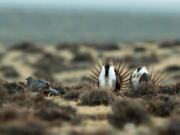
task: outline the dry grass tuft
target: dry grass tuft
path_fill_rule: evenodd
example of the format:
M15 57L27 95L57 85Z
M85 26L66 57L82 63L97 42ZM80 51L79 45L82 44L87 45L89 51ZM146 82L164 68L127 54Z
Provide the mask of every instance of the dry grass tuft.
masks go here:
M144 47L135 47L134 50L135 53L141 53L146 51L146 48Z
M47 121L53 122L53 123L58 125L62 123L64 121L70 122L72 123L76 123L76 124L80 122L80 120L78 116L76 114L76 110L70 106L52 106L48 105L50 106L44 106L39 109L36 113L35 115L41 119Z
M94 132L90 131L92 132L82 131L72 131L71 130L70 135L114 135L116 134L111 131L107 130L99 130L97 131L92 131Z
M153 85L153 84L149 82L147 84L146 82L142 84L141 87L140 87L136 90L132 88L128 89L127 91L123 91L123 94L128 97L141 97L148 96L152 96L156 95L159 89Z
M47 73L50 77L53 73L57 73L63 70L64 69L65 69L64 63L65 59L62 57L54 54L48 53L43 53L42 57L34 64L32 66L37 70L36 73L37 76L41 76L46 79L50 79L45 77L47 77ZM44 77L43 75L44 73Z
M35 43L29 42L24 42L16 44L9 49L11 50L16 50L21 51L25 53L32 53L30 54L35 53L42 53L43 52L42 48L39 47L34 44Z
M173 111L173 108L174 110L179 103L180 105L180 103L176 98L175 96L162 95L154 98L153 98L147 102L148 104L148 108L149 112L156 116L162 117L166 117L171 115Z
M179 135L180 133L180 118L171 118L170 123L166 126L164 127L159 129L159 135Z
M114 96L111 92L104 90L94 89L90 89L85 91L80 95L80 99L81 105L87 105L91 106L98 105L107 105L111 104L114 100Z
M2 72L3 76L9 78L16 78L20 77L20 75L16 69L14 67L10 66L1 66L0 68L0 72Z
M149 115L144 105L140 101L136 100L118 100L120 101L116 101L112 106L113 113L109 115L109 122L113 125L118 128L123 128L125 124L129 123L133 123L137 125L142 124L148 122L149 122Z
M71 61L75 63L80 62L85 62L92 63L94 61L93 56L89 53L84 53L78 52L75 56L73 60Z
M81 90L77 90L73 89L67 92L66 93L63 97L64 98L68 100L73 100L77 101L79 99L80 95L83 91L84 90L79 89Z
M29 122L18 121L20 122L16 121L18 122L14 122L3 125L5 124L1 124L0 127L0 133L4 135L16 135L14 134L19 135L48 135L48 131L47 133L46 128L44 125L45 124L37 121Z
M159 90L159 93L166 94L176 94L180 93L180 83L178 83L174 85L169 85L161 86Z

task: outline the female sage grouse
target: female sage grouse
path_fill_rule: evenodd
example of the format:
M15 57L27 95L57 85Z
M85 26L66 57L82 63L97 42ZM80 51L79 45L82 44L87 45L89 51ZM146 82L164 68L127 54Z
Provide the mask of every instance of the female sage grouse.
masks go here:
M97 64L92 66L91 70L92 72L92 73L88 78L89 83L91 86L95 86L100 88L103 89L114 91L117 91L126 89L129 83L129 79L130 71L129 69L126 69L126 64L121 64L119 60L110 58L106 58L104 59L105 60L101 59L101 63L100 64L97 60Z
M155 72L152 70L150 74L145 66L143 67L141 67L139 68L134 71L133 72L130 77L130 83L132 88L136 90L140 87L141 87L142 84L148 82L152 83L152 85L156 87L163 84L165 82L166 78L160 75L156 72Z

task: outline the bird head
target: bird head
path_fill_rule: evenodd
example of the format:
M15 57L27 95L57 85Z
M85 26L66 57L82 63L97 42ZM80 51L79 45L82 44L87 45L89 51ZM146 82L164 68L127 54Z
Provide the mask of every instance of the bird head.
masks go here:
M34 79L31 77L29 77L24 80L28 81L32 81Z
M138 79L139 80L143 75L143 78L147 78L148 74L148 71L146 67L141 67L137 69L132 73L131 78L132 79Z

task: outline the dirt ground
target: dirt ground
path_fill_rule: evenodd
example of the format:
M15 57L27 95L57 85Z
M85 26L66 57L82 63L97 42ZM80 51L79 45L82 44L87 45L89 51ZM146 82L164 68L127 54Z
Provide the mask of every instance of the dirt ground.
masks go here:
M29 42L20 43L14 46L7 48L0 46L0 109L0 134L10 135L17 134L22 135L26 134L33 135L59 135L92 135L96 134L101 135L153 135L180 135L180 46L180 41L170 41L154 42L140 42L128 44L124 44L106 43L102 44L88 43L80 44L68 43L70 44L63 43L53 46L48 45L43 47L39 47L33 43ZM90 73L90 67L98 60L106 57L116 57L127 64L130 69L134 69L145 65L149 70L153 69L154 74L159 73L167 76L167 80L162 86L154 87L150 85L145 86L135 93L129 89L125 91L121 91L117 94L104 90L84 85L87 81L86 78ZM43 94L27 88L25 80L29 76L50 81L52 86L63 91L62 95L56 96L48 94Z

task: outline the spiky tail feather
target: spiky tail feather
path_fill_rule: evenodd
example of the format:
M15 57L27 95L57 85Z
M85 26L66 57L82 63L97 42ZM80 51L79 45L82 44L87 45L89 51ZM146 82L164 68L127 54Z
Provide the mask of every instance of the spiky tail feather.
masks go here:
M101 70L102 66L106 64L107 63L114 66L115 70L115 72L117 76L120 79L116 79L119 81L117 82L116 83L116 87L115 91L124 90L128 88L129 88L129 77L131 73L132 69L131 71L128 67L127 69L127 65L126 63L122 63L119 58L112 58L109 57L105 58L100 58L101 62L98 61L100 60L96 60L96 64L91 66L90 68L91 74L87 77L88 79L89 86L90 85L94 87L95 86L99 86L99 77Z
M157 69L155 72L154 66L153 64L151 71L150 72L150 80L155 87L158 87L165 84L169 79L168 80L168 75L158 72Z

